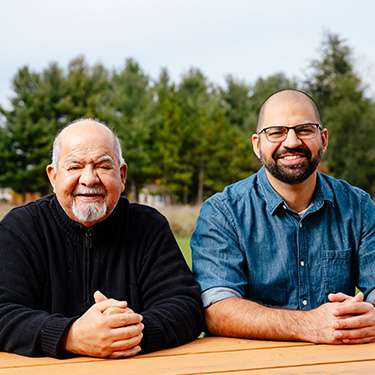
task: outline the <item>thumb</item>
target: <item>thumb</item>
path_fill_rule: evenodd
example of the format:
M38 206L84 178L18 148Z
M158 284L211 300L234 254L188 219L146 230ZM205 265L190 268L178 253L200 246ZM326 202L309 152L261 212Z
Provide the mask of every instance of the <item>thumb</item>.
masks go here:
M359 292L358 294L354 296L351 302L362 302L364 298L364 296L362 292Z
M353 297L345 294L343 293L329 294L328 297L331 303L332 302L342 302L346 303L349 302L351 303L362 302L364 298L364 296L362 292L359 292L358 294Z
M328 300L329 298L330 302L343 302L351 300L353 297L350 296L340 292L338 293L330 293L328 296Z
M97 291L94 293L94 297L95 303L98 303L104 301L109 299L103 294L99 291Z
M113 307L125 309L127 306L127 302L125 301L120 301L113 299L108 299L104 294L99 291L94 292L94 297L95 303L97 307L102 313L106 310Z

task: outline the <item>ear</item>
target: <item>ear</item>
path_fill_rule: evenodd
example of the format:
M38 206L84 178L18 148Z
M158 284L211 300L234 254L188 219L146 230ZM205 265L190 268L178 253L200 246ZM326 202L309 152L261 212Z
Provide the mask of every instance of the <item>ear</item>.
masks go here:
M323 154L326 150L328 145L328 131L325 127L322 131L322 136L323 150Z
M54 193L55 191L55 185L56 177L56 173L52 165L48 165L46 168L46 171L50 182L53 188Z
M122 193L125 189L126 180L127 174L127 164L123 164L120 168L121 181L123 186L122 191Z
M257 157L260 159L259 145L260 141L259 136L258 134L253 134L252 137L253 150Z

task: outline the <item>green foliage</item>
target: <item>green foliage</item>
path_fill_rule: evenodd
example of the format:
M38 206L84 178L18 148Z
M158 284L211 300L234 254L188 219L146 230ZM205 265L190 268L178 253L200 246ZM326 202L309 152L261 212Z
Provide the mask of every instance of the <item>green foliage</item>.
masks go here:
M183 121L183 110L181 104L181 99L176 91L175 85L171 83L167 70L163 69L158 80L155 85L154 89L155 95L155 115L152 129L153 149L153 160L152 167L155 177L160 179L160 191L171 195L172 201L177 201L181 200L183 196L187 197L189 184L191 180L193 172L192 166L186 161L185 152L185 141L188 132Z
M150 79L142 71L138 63L129 58L123 70L113 73L110 86L108 92L108 101L105 108L104 117L107 121L115 130L121 141L127 163L129 167L128 174L128 182L133 194L133 199L137 200L139 190L145 183L148 177L147 170L151 162L150 147L150 141L151 129L153 118L153 95L149 83Z
M312 73L306 84L308 92L316 99L321 110L325 127L329 130L329 145L323 160L325 165L333 176L344 179L351 183L368 191L374 195L375 171L374 165L375 157L375 148L374 103L365 97L363 84L354 71L350 49L339 36L329 33L322 44L321 57L312 61Z
M192 267L191 249L190 246L190 236L185 236L175 235L176 240L185 259L185 260L190 268Z
M246 177L256 171L261 166L252 151L251 136L255 129L258 110L265 98L280 89L301 87L316 99L322 112L325 125L329 130L329 146L323 160L325 166L335 177L345 179L375 195L375 103L365 96L363 84L355 72L350 49L337 35L327 34L323 40L320 55L311 62L309 74L304 83L288 78L282 73L259 79L252 85L228 76L225 87L215 87L199 69L191 69L177 82L172 82L166 69L162 70L157 80L153 81L142 70L136 61L128 59L122 69L110 71L100 64L90 66L83 57L74 58L64 71L54 62L41 72L33 72L26 66L18 70L12 82L13 94L10 111L0 108L0 187L11 187L21 194L38 191L43 194L51 190L44 169L50 161L50 152L55 134L66 124L78 118L89 117L104 121L115 130L120 138L129 169L127 191L132 193L131 199L137 200L139 190L147 183L157 184L159 193L166 193L172 202L198 204L217 191L221 191L225 186Z
M69 63L67 73L63 80L64 97L58 103L59 110L64 114L64 118L66 122L70 122L80 118L102 118L104 115L104 105L110 84L108 71L102 65L98 64L91 68L82 56L74 59Z
M251 86L241 81L236 80L233 76L230 75L226 77L226 89L220 88L221 103L223 107L224 115L228 123L234 125L239 128L245 130L250 130L256 122L256 113L257 109L253 107L253 101L251 98L251 93L252 89Z
M62 77L61 72L55 64L51 64L49 68L40 74L29 71L28 67L21 68L13 80L12 84L15 95L12 100L12 111L1 111L5 118L5 125L0 134L0 186L8 186L25 196L25 192L35 192L46 193L50 189L45 170L46 166L49 162L49 153L52 143L51 134L55 133L58 126L58 120L62 117L57 105L64 92L62 86Z
M199 70L191 69L183 78L178 90L179 103L180 103L182 110L180 125L185 131L182 148L184 164L190 167L191 171L189 178L186 182L185 188L185 192L193 193L196 197L198 205L202 203L204 191L204 182L206 174L206 164L209 158L215 158L212 138L215 128L220 124L217 120L219 107L219 103L212 86L208 84L207 79ZM184 203L188 203L188 195L184 194Z

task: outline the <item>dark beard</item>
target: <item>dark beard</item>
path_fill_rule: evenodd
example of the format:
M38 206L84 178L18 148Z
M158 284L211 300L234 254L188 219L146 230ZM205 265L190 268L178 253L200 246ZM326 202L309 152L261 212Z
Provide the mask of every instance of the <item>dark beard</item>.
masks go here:
M323 145L320 149L316 157L312 159L311 151L306 147L300 146L294 149L284 148L281 152L280 150L276 150L271 159L265 160L260 149L260 159L262 163L272 176L282 182L290 184L297 184L302 182L312 175L312 174L317 168L320 162L323 152ZM279 157L284 154L289 153L296 153L294 152L302 153L306 158L304 162L298 165L288 166L280 166L277 162Z

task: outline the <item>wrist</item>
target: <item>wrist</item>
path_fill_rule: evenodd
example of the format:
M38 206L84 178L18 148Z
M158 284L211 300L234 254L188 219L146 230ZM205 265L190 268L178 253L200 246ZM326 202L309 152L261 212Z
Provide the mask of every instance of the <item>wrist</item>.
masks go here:
M60 350L63 351L72 353L76 353L75 350L73 343L74 345L74 338L73 340L75 323L74 321L67 330L61 340L60 345Z

